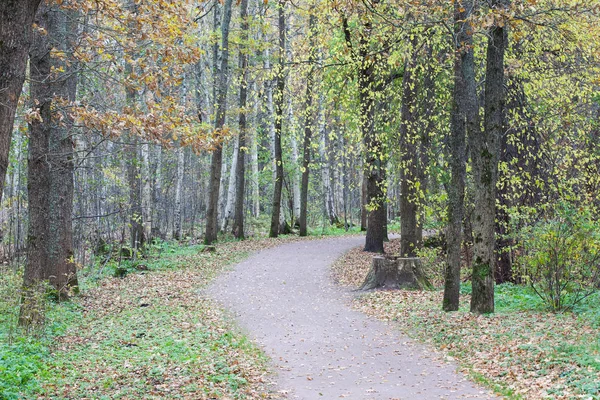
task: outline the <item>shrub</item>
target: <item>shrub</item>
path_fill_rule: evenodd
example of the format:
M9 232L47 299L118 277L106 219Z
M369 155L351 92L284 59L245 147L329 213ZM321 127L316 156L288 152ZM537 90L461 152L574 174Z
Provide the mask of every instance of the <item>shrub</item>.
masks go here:
M600 273L600 228L592 216L591 210L587 207L577 207L564 202L558 204L553 210L549 211L543 220L521 230L520 239L523 249L519 262L523 279L530 284L537 295L554 311L569 309L596 291L599 283Z

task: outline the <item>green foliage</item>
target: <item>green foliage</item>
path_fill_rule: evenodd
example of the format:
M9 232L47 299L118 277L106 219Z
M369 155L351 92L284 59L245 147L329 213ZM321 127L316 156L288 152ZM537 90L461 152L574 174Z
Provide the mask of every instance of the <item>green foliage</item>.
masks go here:
M444 251L439 247L423 247L417 250L417 255L421 260L424 272L427 277L432 283L434 287L441 286L444 280L444 274L446 265Z
M39 389L39 381L48 377L50 373L48 361L51 357L50 347L52 343L52 339L58 335L62 334L77 314L76 308L68 303L48 303L44 293L40 295L45 297L39 303L44 305L44 324L33 331L18 327L19 312L22 286L22 274L11 269L6 269L0 275L0 399L20 399L24 397L24 393L33 393Z
M520 259L523 277L548 307L555 311L571 309L578 303L595 292L600 281L600 228L594 219L590 208L583 206L577 207L565 202L560 202L549 212L545 219L521 230L520 238L523 245L523 253Z

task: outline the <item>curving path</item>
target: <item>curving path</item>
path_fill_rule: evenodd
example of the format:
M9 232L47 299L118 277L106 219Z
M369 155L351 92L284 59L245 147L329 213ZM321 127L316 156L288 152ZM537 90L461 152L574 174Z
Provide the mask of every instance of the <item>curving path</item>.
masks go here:
M306 400L343 398L360 400L383 399L431 399L494 398L488 392L472 383L456 371L456 366L442 362L424 346L415 343L386 324L372 319L350 308L351 293L334 285L330 279L329 266L346 251L363 243L364 238L358 237L297 242L262 251L236 266L233 271L220 277L208 290L209 295L233 312L249 337L255 339L271 358L278 372L278 390L288 394L289 398Z

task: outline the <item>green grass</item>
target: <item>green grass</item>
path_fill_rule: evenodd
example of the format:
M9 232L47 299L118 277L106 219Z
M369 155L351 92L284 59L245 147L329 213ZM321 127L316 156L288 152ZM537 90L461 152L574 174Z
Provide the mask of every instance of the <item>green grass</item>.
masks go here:
M0 297L0 308L3 312L0 318L0 399L57 398L196 398L211 397L250 398L261 387L260 378L265 372L266 361L262 353L245 338L215 304L198 295L198 290L225 268L243 259L252 249L253 242L227 243L224 250L217 253L202 253L202 245L182 246L171 243L157 243L148 257L134 262L121 260L120 266L126 268L129 273L125 279L112 278L119 264L118 260L99 260L98 264L79 275L83 295L72 302L47 304L46 324L42 332L27 335L16 327L18 304L14 299L20 288L20 274L1 274L0 287L6 294Z
M442 291L426 292L379 292L362 296L358 301L361 308L369 313L396 321L413 337L447 351L449 355L457 359L463 368L474 378L508 398L517 399L544 396L551 398L570 398L574 396L582 396L587 399L600 399L600 333L598 329L600 312L600 292L580 303L575 312L551 313L530 287L508 284L496 286L495 295L496 312L492 315L476 316L469 313L469 296L472 288L468 284L461 287L461 304L459 312L445 313L440 309Z

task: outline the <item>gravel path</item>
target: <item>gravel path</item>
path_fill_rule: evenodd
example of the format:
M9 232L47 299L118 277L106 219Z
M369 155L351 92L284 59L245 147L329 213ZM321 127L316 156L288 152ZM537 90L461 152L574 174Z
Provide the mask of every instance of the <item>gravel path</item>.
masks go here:
M235 267L234 271L219 278L208 290L208 294L233 312L242 327L270 356L278 373L278 390L288 394L289 398L306 400L343 398L360 400L383 399L427 399L492 398L486 390L476 386L456 371L456 367L441 361L435 353L403 336L386 324L369 318L349 307L352 293L335 286L330 279L329 266L346 251L363 243L364 238L352 237L298 242L259 252Z

